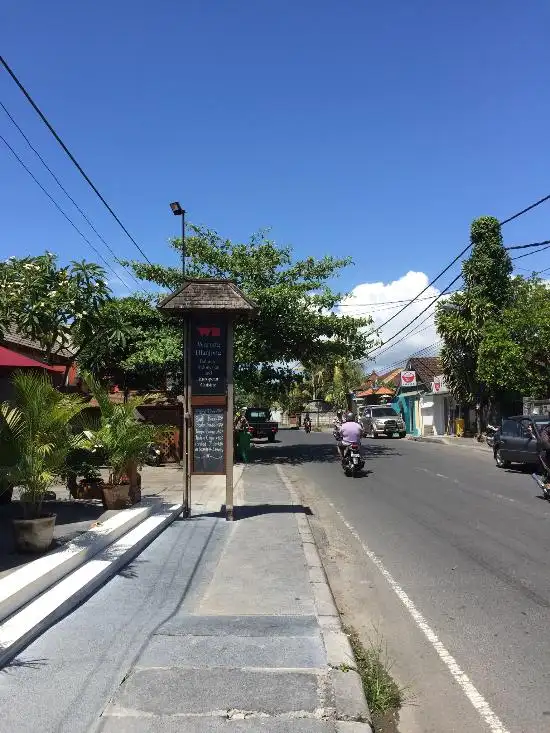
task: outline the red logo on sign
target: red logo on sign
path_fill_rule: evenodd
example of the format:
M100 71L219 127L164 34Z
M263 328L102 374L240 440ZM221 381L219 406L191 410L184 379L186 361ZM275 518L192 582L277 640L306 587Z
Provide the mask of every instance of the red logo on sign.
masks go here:
M219 337L221 336L221 329L218 327L197 327L200 336L204 336Z

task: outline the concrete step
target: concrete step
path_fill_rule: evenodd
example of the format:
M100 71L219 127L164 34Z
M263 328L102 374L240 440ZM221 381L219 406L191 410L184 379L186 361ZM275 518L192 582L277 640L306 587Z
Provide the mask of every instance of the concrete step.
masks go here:
M97 729L97 733L274 733L341 733L370 733L370 726L356 723L344 724L312 719L297 719L275 720L271 718L260 718L239 720L233 719L229 720L225 717L195 718L127 718L115 718L103 718L101 727Z
M220 667L200 668L168 667L161 668L136 669L125 680L103 715L115 716L142 715L151 716L227 716L232 714L263 716L321 717L328 704L328 674L318 670L245 669Z

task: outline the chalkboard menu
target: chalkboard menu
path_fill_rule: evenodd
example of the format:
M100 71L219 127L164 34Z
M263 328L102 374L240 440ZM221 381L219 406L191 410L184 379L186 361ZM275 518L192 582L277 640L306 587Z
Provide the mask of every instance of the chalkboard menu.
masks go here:
M224 319L214 316L198 318L194 318L191 323L191 361L192 395L225 395L227 383L226 363L227 355L226 347L227 329Z
M224 437L225 407L195 407L194 412L194 418L193 473L204 474L225 474L225 448Z

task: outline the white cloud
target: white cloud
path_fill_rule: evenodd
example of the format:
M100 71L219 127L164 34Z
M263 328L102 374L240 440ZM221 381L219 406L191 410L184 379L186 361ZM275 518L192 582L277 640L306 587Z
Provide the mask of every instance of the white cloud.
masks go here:
M386 341L395 334L399 334L388 346L380 348L380 356L373 355L373 360L366 364L367 371L393 365L414 353L438 341L433 318L434 308L429 299L439 295L440 291L434 287L429 287L419 300L409 306L389 323L381 328L380 335L382 341ZM388 283L379 282L358 284L338 309L340 313L361 316L371 315L373 323L369 330L381 325L400 310L409 301L419 293L428 285L429 279L425 273L410 271L398 279ZM430 308L424 313L408 328L404 328L413 318L421 313L430 304ZM402 340L403 334L411 334ZM392 303L395 301L406 301L401 303ZM434 355L436 351L430 351L430 355Z

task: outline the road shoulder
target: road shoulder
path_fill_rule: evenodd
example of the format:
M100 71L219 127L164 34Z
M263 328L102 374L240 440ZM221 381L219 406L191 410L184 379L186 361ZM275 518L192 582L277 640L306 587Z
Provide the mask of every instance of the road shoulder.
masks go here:
M387 647L392 675L399 686L407 689L408 701L400 712L399 733L453 733L459 730L479 730L480 720L468 701L449 675L446 668L377 569L367 557L359 541L355 538L319 487L309 480L300 468L286 466L284 471L302 503L313 511L309 522L329 584L344 625L355 628L366 648L380 638Z

